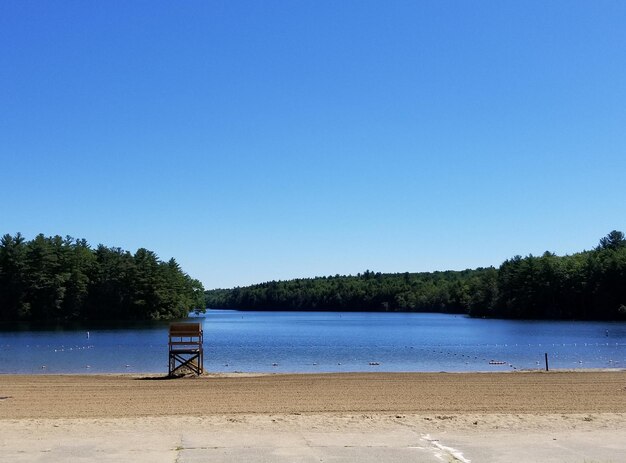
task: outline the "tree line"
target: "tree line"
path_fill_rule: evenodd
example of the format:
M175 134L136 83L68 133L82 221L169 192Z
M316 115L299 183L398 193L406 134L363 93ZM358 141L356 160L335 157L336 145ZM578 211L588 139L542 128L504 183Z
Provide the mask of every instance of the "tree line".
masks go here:
M100 245L94 249L83 239L56 236L48 237L41 234L29 242L18 232L14 237L6 233L0 240L0 321L61 322L65 321L106 320L166 320L186 317L192 310L204 310L204 289L201 283L184 273L173 258L166 262L161 261L154 252L141 248L133 254L120 248Z
M460 271L382 274L369 271L353 276L336 276L268 282L251 286L206 291L206 304L208 308L251 310L297 310L390 311L464 313L472 316L501 318L609 320L626 319L626 241L622 232L612 230L593 250L562 256L547 252L540 256L514 257L501 264L499 268L491 267Z

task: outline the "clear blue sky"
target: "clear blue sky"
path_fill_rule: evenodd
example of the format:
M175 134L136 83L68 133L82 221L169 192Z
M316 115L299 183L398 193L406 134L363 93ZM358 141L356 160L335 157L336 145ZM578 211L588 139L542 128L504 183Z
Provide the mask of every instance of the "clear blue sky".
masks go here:
M129 250L146 247L165 259L175 257L185 271L212 289L278 279L372 271L393 272L459 269L500 264L506 258L549 250L562 255L590 248L612 229L626 230L626 1L230 1L41 1L3 0L0 11L0 233L67 235Z

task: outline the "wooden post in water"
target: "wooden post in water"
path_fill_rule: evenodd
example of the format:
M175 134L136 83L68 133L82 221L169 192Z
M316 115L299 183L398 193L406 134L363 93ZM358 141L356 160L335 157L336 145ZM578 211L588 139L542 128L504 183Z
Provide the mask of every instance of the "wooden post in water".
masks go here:
M546 371L549 371L548 360L548 353L545 353L545 367Z

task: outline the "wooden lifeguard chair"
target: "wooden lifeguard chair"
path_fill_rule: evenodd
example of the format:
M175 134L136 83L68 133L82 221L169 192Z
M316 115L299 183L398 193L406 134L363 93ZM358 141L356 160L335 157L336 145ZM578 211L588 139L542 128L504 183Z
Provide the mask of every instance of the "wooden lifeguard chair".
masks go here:
M202 323L193 323L171 323L169 329L169 370L168 375L171 376L183 370L188 370L200 376L203 372L203 336Z

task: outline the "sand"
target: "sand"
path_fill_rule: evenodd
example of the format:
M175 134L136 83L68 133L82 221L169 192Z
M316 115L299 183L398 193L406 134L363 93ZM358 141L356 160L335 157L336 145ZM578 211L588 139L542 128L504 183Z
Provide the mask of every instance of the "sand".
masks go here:
M504 462L508 461L577 462L626 462L626 371L594 372L430 373L363 373L275 375L217 375L169 380L153 375L0 375L0 461L146 461L155 462L234 461L412 461Z
M4 375L0 379L0 419L91 417L194 416L237 414L343 413L348 412L465 414L469 413L532 414L561 413L626 413L626 371L612 372L428 373L367 373L240 376L208 376L170 380L157 376L40 375L36 376Z

